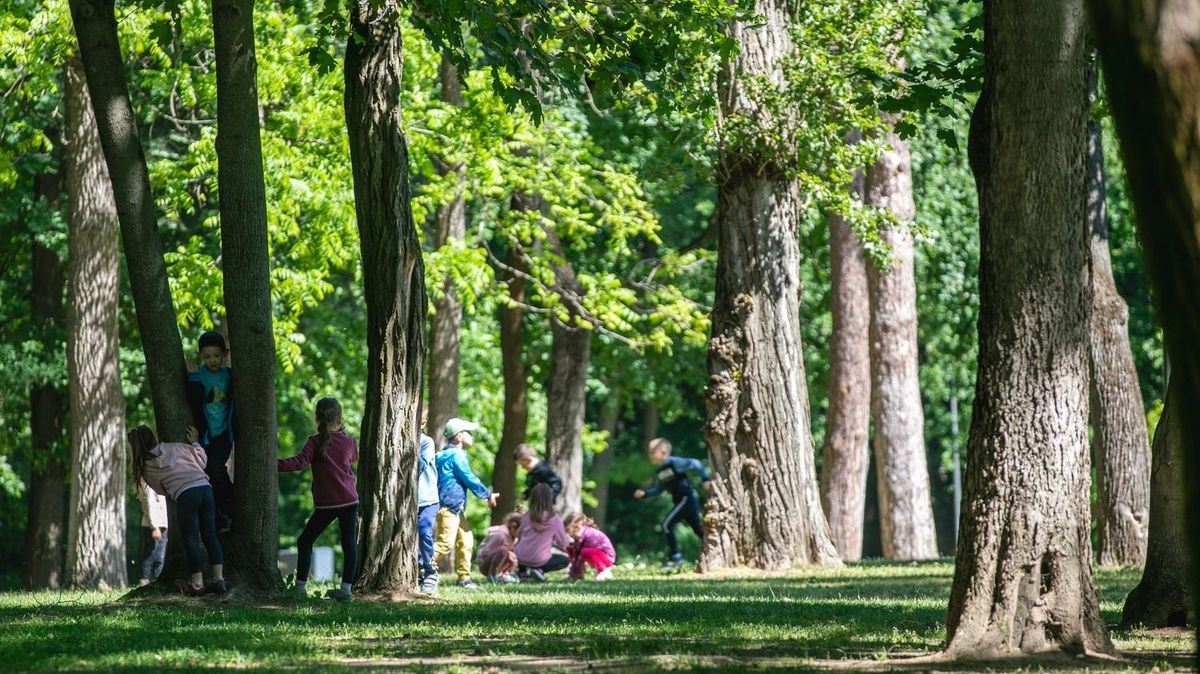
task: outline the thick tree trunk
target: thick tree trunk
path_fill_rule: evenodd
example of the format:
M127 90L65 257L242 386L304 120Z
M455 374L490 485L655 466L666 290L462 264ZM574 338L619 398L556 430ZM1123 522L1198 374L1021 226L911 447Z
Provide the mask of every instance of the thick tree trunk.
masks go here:
M744 565L766 569L784 569L796 564L840 564L821 505L816 479L799 325L800 291L797 228L801 214L798 187L769 156L760 156L748 141L745 145L721 147L717 211L718 263L708 360L710 376L706 398L708 418L706 433L713 479L705 520L706 528L700 570ZM778 61L794 50L788 32L791 19L784 0L759 0L754 7L762 22L734 25L733 36L742 45L738 57L724 68L719 94L722 118L742 117L755 127L771 128L770 110L752 99L746 83L758 77L777 83L782 76Z
M84 79L82 63L72 58L65 69L65 139L64 160L68 200L69 292L67 350L71 427L72 471L66 581L71 587L108 589L127 586L126 554L124 400L120 385L118 320L120 273L118 251L118 222L111 184L96 129L96 123Z
M1187 624L1190 605L1187 520L1180 410L1176 406L1178 395L1169 392L1154 435L1153 460L1150 493L1148 545L1144 571L1140 582L1126 598L1121 621L1123 629L1140 625L1148 627L1182 626Z
M862 247L842 216L830 214L827 219L829 228L832 331L830 349L828 404L825 441L822 450L821 491L822 505L830 526L834 545L844 561L859 561L862 556L863 527L869 457L868 434L871 394L869 342L870 312L867 278L867 264ZM850 191L861 198L863 191L863 175L857 171Z
M362 521L360 556L362 561L355 585L363 591L408 592L416 585L416 518L417 414L420 400L426 305L423 262L418 236L412 220L408 170L407 142L401 125L402 17L395 0L356 0L351 8L351 32L345 58L345 103L363 267L368 329L367 393L362 425L359 475Z
M462 308L451 277L442 281L442 295L433 301L434 313L429 324L430 339L429 368L429 420L433 429L441 429L450 418L458 416L459 406L459 349L462 318ZM460 191L450 203L439 206L436 215L435 246L439 248L464 239L466 228L466 203ZM457 71L451 62L443 55L439 70L442 100L453 105L463 106L463 99ZM437 159L439 173L445 175L461 173L462 166L449 165Z
M278 538L277 517L277 422L275 400L275 354L272 318L267 217L259 121L253 19L253 0L212 0L212 13L216 57L218 182L222 244L224 292L229 328L230 351L235 359L237 413L234 418L236 449L232 543L229 547L228 569L241 586L266 590L282 589L282 580L277 567Z
M592 331L575 324L576 313L572 310L569 324L552 315L550 322L552 340L547 392L546 459L562 479L563 488L555 508L561 513L580 511L582 506L583 456L581 433L584 425L586 389ZM566 263L555 266L556 282L563 292L579 297L583 291L572 269Z
M611 383L600 422L600 430L607 433L607 445L604 451L593 456L591 475L596 485L592 492L597 504L589 509L590 515L599 528L603 530L608 508L610 479L609 474L614 451L614 441L620 424L622 407L621 398L621 384Z
M162 244L156 229L155 204L151 193L147 167L124 77L124 62L120 54L113 0L71 0L70 8L105 159L112 183L130 282L146 364L146 378L150 390L158 436L163 440L184 441L186 426L193 423L184 388L185 371L182 347L165 267Z
M1200 8L1195 0L1169 0L1153 3L1138 3L1115 0L1089 0L1098 47L1103 59L1109 104L1117 123L1147 271L1154 290L1152 294L1179 385L1175 399L1179 409L1184 462L1188 487L1187 521L1200 522L1200 490L1195 487L1200 465L1200 395L1200 291L1200 163L1200 51ZM1200 587L1200 527L1188 527L1192 558L1192 587Z
M904 228L881 231L881 239L889 246L893 263L886 271L869 264L867 272L870 297L871 409L874 426L874 443L883 555L889 559L908 560L930 559L938 557L924 439L924 418L920 394L918 367L916 294L914 272L914 243L910 232ZM907 143L893 132L888 134L889 149L867 170L865 184L865 203L877 208L890 210L900 222L910 222L915 215L910 157Z
M1088 124L1087 203L1087 224L1090 242L1092 303L1090 357L1091 392L1090 414L1093 431L1096 484L1095 514L1099 563L1105 566L1140 565L1145 559L1149 513L1150 486L1148 433L1137 374L1128 336L1128 307L1116 288L1110 260L1101 124L1093 118ZM1091 93L1095 98L1097 69L1094 64L1091 70Z
M1082 1L1048 4L1024 0L1013 4L986 0L984 12L985 75L983 92L973 117L969 151L979 196L981 248L978 371L956 566L947 619L947 654L956 657L985 657L1044 651L1113 653L1091 574L1087 416L1090 289L1084 233L1086 124L1088 115L1086 34Z
M493 473L493 488L498 494L497 506L492 509L491 522L498 525L507 514L515 510L517 502L516 467L514 452L517 446L525 442L528 423L528 371L523 359L524 340L523 311L525 280L518 275L510 274L506 282L513 306L501 306L499 313L501 354L504 391L504 417L502 435L495 457ZM506 263L511 268L524 271L518 251L510 250ZM519 200L514 198L514 209Z

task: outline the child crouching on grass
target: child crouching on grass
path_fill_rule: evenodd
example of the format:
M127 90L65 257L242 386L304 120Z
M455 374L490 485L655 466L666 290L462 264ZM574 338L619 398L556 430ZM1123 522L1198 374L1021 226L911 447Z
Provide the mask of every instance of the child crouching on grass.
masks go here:
M513 574L517 567L517 559L514 549L521 522L521 513L514 512L507 515L502 524L490 527L477 555L477 563L482 574L492 583L515 583L519 581Z
M557 543L564 551L570 543L561 519L553 510L553 492L546 483L538 483L531 489L529 501L529 511L521 516L517 542L514 548L519 566L519 579L545 583L544 572L565 569L568 565L568 558L564 553L553 551L552 544Z
M595 526L595 522L581 513L576 512L568 515L564 521L564 526L568 534L574 539L568 550L571 561L569 577L577 580L583 578L585 566L591 566L596 570L595 581L605 581L613 579L612 568L616 561L615 551L609 538Z

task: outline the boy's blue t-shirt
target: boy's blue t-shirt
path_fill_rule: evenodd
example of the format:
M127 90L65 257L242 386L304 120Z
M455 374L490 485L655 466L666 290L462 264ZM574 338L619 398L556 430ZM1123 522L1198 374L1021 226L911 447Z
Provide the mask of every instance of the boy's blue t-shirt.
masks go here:
M202 367L192 374L193 380L199 382L203 388L203 409L208 428L208 437L215 437L221 435L227 429L229 413L228 394L230 379L230 369L223 366L218 372L212 372L206 367Z

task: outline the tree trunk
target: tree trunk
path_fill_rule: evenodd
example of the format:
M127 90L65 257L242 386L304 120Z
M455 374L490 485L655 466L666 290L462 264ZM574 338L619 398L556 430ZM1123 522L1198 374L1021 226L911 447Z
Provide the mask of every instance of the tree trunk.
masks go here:
M1088 123L1087 202L1092 298L1090 357L1090 414L1093 431L1096 484L1095 514L1099 563L1105 566L1142 565L1146 554L1150 490L1148 433L1137 374L1128 336L1128 307L1116 288L1110 260L1101 123L1092 118ZM1090 78L1091 97L1096 97L1096 67L1093 63Z
M831 214L827 218L829 229L832 330L830 349L828 404L825 441L822 450L821 493L822 505L830 526L834 545L844 561L859 561L862 556L863 529L867 474L869 463L868 432L871 392L869 342L870 308L867 284L867 265L862 247L842 216ZM863 176L857 171L850 191L861 198L863 191Z
M126 548L124 401L121 386L118 321L120 277L116 207L83 74L82 62L71 58L65 70L65 170L68 200L69 292L67 350L71 427L72 470L66 574L68 586L92 589L120 588L127 585Z
M491 515L492 525L501 523L505 515L515 510L517 502L516 467L514 452L517 446L525 442L528 423L528 371L523 359L524 340L523 311L525 280L518 275L510 274L506 282L513 306L502 306L499 311L501 355L504 391L504 420L501 440L495 457L493 473L493 488L498 494L498 502ZM518 251L511 249L506 264L511 268L524 271ZM519 199L513 199L515 209Z
M622 411L621 394L621 383L611 382L600 423L600 430L607 433L607 445L604 451L597 454L593 457L591 473L596 485L592 492L597 504L590 509L590 516L603 531L607 512L609 486L610 482L608 473L614 453L614 439L617 433ZM620 377L622 373L618 372L616 376Z
M1118 127L1144 257L1158 316L1179 385L1175 396L1177 409L1189 411L1179 416L1188 496L1187 520L1200 522L1200 490L1195 487L1200 461L1200 385L1200 292L1200 194L1200 94L1200 27L1195 0L1172 0L1168 2L1139 4L1114 0L1089 1L1109 92L1108 101ZM1200 543L1197 526L1188 527L1192 558L1192 587L1200 587Z
M362 259L368 328L368 374L362 431L359 476L362 522L360 556L362 560L355 585L361 590L379 592L410 592L417 581L416 481L418 408L420 401L426 303L422 254L411 212L406 138L401 125L402 17L395 0L356 0L352 6L345 62L345 103Z
M881 231L881 238L890 248L892 264L886 271L868 264L867 274L870 297L870 358L872 379L871 410L874 423L874 445L883 553L886 558L901 560L933 559L938 556L924 438L924 421L918 373L916 294L914 272L914 246L911 233L903 227ZM904 224L915 217L910 156L907 143L892 131L887 135L890 148L867 170L865 182L865 200L868 205L889 211Z
M31 472L26 527L24 582L26 589L58 589L62 583L64 533L64 498L67 470L63 460L65 454L63 429L64 403L62 392L51 381L32 382L30 389L31 434L30 439ZM57 253L33 240L31 265L32 287L30 297L32 318L47 354L56 352L57 332L63 328L62 298L64 286L62 262ZM34 178L34 199L47 201L47 209L56 209L61 190L61 176L57 174L40 174Z
M799 255L797 233L801 203L797 186L768 153L764 157L749 140L740 146L726 145L719 150L717 219L718 263L708 360L710 376L706 399L708 422L705 429L713 478L700 565L701 571L741 565L780 570L796 564L840 564L821 506L816 479L799 325L800 306ZM724 66L719 92L722 118L742 117L753 128L769 128L779 122L742 87L759 77L777 83L782 76L778 61L794 51L788 32L791 19L784 0L757 0L755 10L762 20L755 24L736 23L731 36L742 44L736 60Z
M978 371L957 557L947 620L947 654L954 657L985 657L1044 651L1113 653L1091 575L1087 417L1090 289L1084 235L1086 125L1088 115L1086 34L1082 1L1000 3L986 0L984 12L985 85L972 120L969 153L979 196L981 249Z
M1144 571L1140 582L1126 598L1121 623L1123 629L1139 626L1156 627L1187 625L1190 601L1187 520L1180 410L1175 406L1179 396L1173 392L1168 394L1154 437L1150 494L1148 546Z
M562 514L582 510L583 455L581 434L584 425L586 389L592 331L576 324L577 313L572 309L569 314L570 325L552 313L550 321L552 343L547 388L546 459L562 479L563 487L555 508ZM554 266L556 281L561 291L578 298L582 296L583 290L568 262ZM561 255L561 249L551 232L551 239Z
M447 277L442 284L442 295L433 301L434 313L430 322L429 405L429 419L433 429L442 429L450 418L459 416L459 351L462 310L452 278ZM435 246L439 248L464 239L466 229L466 201L458 191L454 200L438 207L436 217ZM439 69L442 100L453 105L463 106L463 99L457 71L451 62L443 55ZM445 164L440 158L435 158L440 175L461 174L462 166Z
M156 229L155 204L151 193L147 167L128 93L119 45L113 0L70 0L70 8L107 168L111 179L142 346L146 363L146 380L149 387L159 439L170 441L185 441L187 426L193 423L185 395L184 382L186 373L176 315L170 293L161 240Z

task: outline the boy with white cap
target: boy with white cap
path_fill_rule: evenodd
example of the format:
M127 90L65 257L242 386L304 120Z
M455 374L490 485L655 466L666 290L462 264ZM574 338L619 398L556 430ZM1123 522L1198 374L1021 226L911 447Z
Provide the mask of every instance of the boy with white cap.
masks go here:
M436 460L440 508L437 517L434 550L436 559L449 553L452 545L455 551L455 568L459 586L471 589L478 589L478 585L471 579L471 557L473 549L473 534L466 526L460 526L460 518L466 503L466 493L468 489L491 507L495 506L498 494L487 488L471 470L466 450L473 444L472 431L478 429L478 424L455 417L447 421L443 434L447 444L437 453Z

